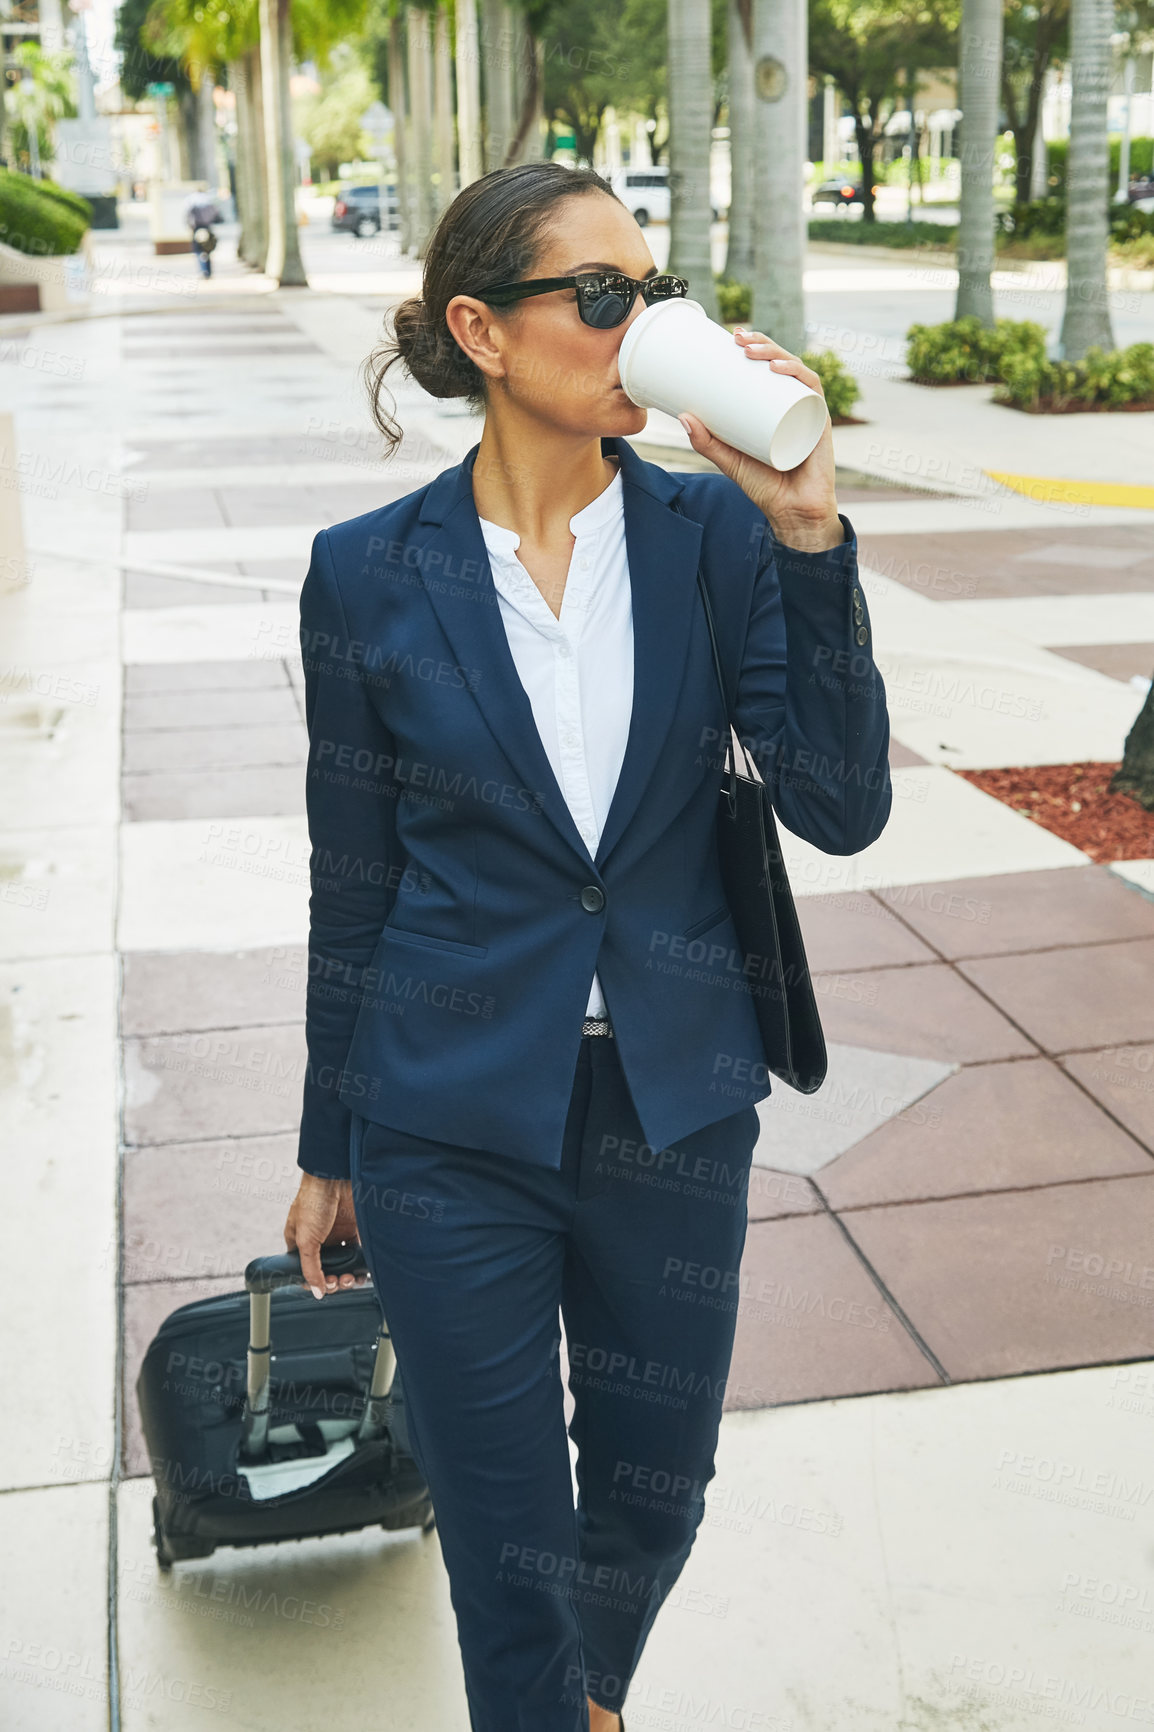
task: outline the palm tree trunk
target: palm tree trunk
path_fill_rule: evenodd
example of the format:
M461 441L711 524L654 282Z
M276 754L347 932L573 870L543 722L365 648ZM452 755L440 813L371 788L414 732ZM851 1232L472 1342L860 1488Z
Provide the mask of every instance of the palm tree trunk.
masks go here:
M753 152L754 96L752 40L752 0L728 0L727 22L731 183L725 275L735 282L752 283L754 270L753 205Z
M513 133L511 29L510 10L506 0L482 0L481 21L481 43L485 128L485 161L486 173L505 166L509 144Z
M994 206L993 181L1002 57L1002 0L963 0L961 35L959 45L959 89L962 112L961 185L958 238L958 284L954 317L977 316L986 327L995 324L991 277L994 261Z
M228 62L228 84L234 95L236 114L236 197L239 226L236 255L243 264L260 266L255 240L258 222L263 226L253 131L255 122L248 53Z
M259 0L264 121L268 196L268 251L265 269L283 287L308 285L300 254L294 195L295 179L289 89L291 34L291 0Z
M670 148L671 234L668 271L689 280L691 294L715 320L718 312L711 256L710 146L713 111L713 83L711 69L711 25L709 0L668 0L667 86L670 123Z
M396 168L399 227L399 247L402 258L409 256L413 241L413 221L412 170L410 154L408 149L406 124L408 107L405 82L405 49L402 18L394 11L389 17L388 48L388 101L394 117L394 149Z
M506 157L506 165L539 159L539 122L543 112L543 77L544 65L543 44L537 40L527 19L509 8L515 31L512 59L515 126Z
M412 117L413 161L413 187L415 195L415 250L418 258L424 257L435 219L433 181L432 64L428 11L413 5L408 12L408 62Z
M459 184L462 189L484 173L484 153L481 126L480 61L476 0L456 0L456 36L455 51L456 69Z
M1112 0L1071 0L1072 103L1067 165L1067 293L1059 346L1064 360L1079 360L1091 345L1114 348L1106 278L1108 225L1109 169L1107 102L1110 79L1110 38L1113 14Z
M1125 740L1123 761L1108 785L1108 792L1130 794L1147 810L1154 811L1154 684L1148 692L1142 708Z
M437 174L436 203L438 212L451 203L456 191L455 180L454 123L452 87L452 64L449 15L444 0L438 0L435 16L433 52L434 64L434 121L436 170Z
M753 0L754 65L763 69L760 80L755 75L754 192L754 268L752 310L752 324L796 355L805 347L803 271L807 236L803 203L806 150L808 53L806 0Z

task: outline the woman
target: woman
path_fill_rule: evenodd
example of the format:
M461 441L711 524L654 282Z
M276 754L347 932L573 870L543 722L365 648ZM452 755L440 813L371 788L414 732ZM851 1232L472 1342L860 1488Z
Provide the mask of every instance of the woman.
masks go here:
M831 854L855 853L879 835L889 814L888 721L856 568L854 532L836 508L830 429L800 469L783 475L723 444L686 416L691 445L717 468L675 475L642 460L626 440L647 422L617 381L619 343L644 301L688 286L657 274L642 230L597 174L544 163L495 172L466 187L443 215L424 260L423 295L396 310L395 339L370 359L376 419L394 446L400 432L379 404L384 372L397 358L434 397L465 397L486 415L479 444L425 488L317 536L300 603L310 752L306 794L313 851L306 1080L299 1155L303 1176L285 1230L318 1299L338 1284L321 1273L319 1246L359 1235L389 1324L405 1388L412 1448L430 1488L452 1593L473 1732L613 1732L652 1622L687 1558L705 1506L733 1340L748 1170L770 1078L719 868L715 828L726 725L695 576L702 562L739 723L787 827ZM820 385L809 368L757 332L737 333L751 361ZM579 1497L574 1509L559 1354L563 1315Z

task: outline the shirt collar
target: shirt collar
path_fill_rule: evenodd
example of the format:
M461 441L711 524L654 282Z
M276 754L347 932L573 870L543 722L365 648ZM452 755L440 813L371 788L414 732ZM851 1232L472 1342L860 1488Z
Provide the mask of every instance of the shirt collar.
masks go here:
M623 512L623 484L621 471L619 467L614 477L607 487L586 506L569 519L570 530L578 539L598 532ZM481 517L480 522L487 545L501 555L512 556L521 542L519 533Z

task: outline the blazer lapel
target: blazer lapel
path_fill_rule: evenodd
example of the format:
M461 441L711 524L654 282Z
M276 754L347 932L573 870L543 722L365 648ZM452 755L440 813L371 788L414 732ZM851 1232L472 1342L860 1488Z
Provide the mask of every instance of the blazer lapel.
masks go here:
M671 510L668 503L682 488L682 480L641 459L624 438L603 437L602 451L618 457L622 475L626 541L631 584L634 640L634 694L626 750L594 862L600 866L623 835L657 763L673 717L684 668L697 593L696 573L702 535L701 526ZM421 539L412 558L431 603L489 729L562 837L587 861L590 854L575 825L540 738L533 713L510 650L472 490L472 472L479 444L455 467L443 472L429 487L420 513Z

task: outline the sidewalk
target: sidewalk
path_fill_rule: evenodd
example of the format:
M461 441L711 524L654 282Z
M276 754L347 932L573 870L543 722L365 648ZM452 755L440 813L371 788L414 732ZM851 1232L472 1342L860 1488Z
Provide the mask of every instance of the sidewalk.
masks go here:
M892 718L894 815L878 843L847 860L786 840L830 1051L830 1081L814 1099L781 1088L763 1105L726 1417L706 1525L647 1648L625 1715L631 1730L727 1725L807 1732L925 1732L946 1725L1025 1732L1064 1712L1103 1732L1150 1700L1151 1556L1154 1258L1154 818L1150 859L1103 867L953 774L959 769L1117 758L1154 662L1154 519L1148 510L1036 502L988 472L1084 482L1151 479L1151 417L1032 419L988 404L986 388L930 394L881 372L866 378L865 424L836 434ZM0 1530L18 1567L1 1591L0 1723L19 1732L86 1732L146 1729L324 1727L334 1717L411 1732L464 1732L468 1721L437 1538L376 1532L233 1553L157 1574L134 1384L143 1349L166 1314L195 1297L236 1290L249 1257L277 1249L295 1184L309 871L296 598L315 530L419 487L474 444L479 425L395 378L406 451L381 478L355 371L380 330L382 261L364 257L364 290L235 291L229 274L187 305L28 328L2 351L17 435L4 469L23 500L29 569L0 579L0 752L10 796L0 858L0 980L6 1016L0 1106L9 1160L7 1386L23 1399L0 1449ZM638 448L670 467L695 460L675 422L653 413Z

